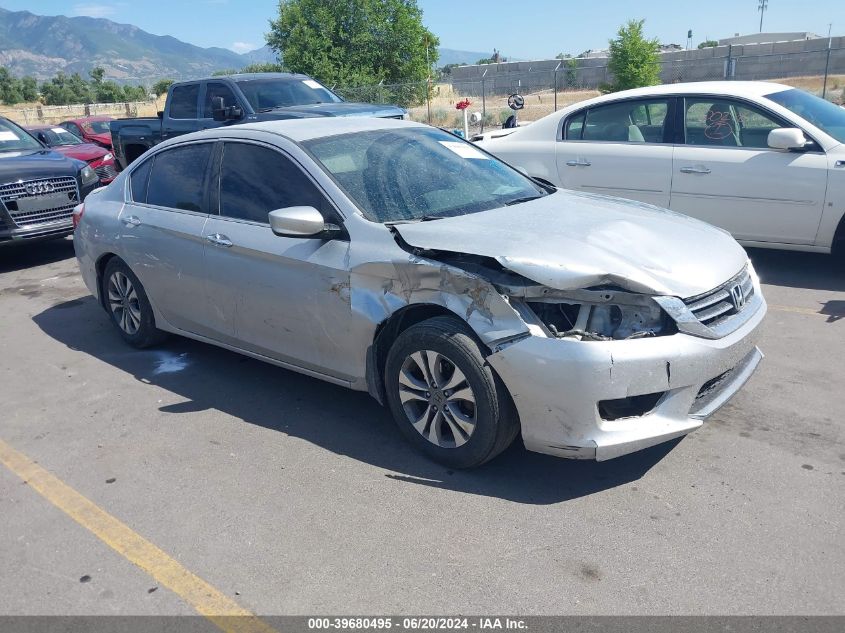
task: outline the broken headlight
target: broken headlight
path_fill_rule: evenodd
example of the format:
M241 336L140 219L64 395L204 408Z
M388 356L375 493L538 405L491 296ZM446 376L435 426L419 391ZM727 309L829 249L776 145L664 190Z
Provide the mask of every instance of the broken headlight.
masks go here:
M656 303L649 299L635 304L598 304L551 302L528 302L527 304L543 323L552 335L559 337L576 337L582 340L597 340L601 341L633 339L672 334L676 331L674 323Z

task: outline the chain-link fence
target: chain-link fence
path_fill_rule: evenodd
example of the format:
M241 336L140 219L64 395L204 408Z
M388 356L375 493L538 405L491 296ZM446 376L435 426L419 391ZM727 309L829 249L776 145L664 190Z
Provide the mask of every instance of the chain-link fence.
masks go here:
M23 125L30 125L53 124L68 120L89 116L137 117L144 116L154 116L161 107L156 100L135 102L92 104L79 104L55 106L37 105L27 105L19 107L10 107L0 108L0 115Z

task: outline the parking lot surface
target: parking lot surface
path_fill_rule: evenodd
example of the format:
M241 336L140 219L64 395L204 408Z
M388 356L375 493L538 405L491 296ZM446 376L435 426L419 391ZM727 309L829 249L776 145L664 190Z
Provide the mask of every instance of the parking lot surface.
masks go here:
M470 472L452 471L424 459L403 441L389 414L368 397L200 343L172 337L156 350L136 351L125 345L80 280L70 239L0 251L0 455L9 463L0 466L0 614L189 614L198 606L162 584L162 560L131 559L103 535L103 522L79 523L67 513L76 493L244 609L260 614L843 614L845 578L845 434L842 422L845 380L845 271L826 256L751 250L770 308L760 346L768 357L744 390L701 429L682 440L607 462L571 462L526 452L518 442L497 460ZM23 458L66 485L48 499L22 480Z

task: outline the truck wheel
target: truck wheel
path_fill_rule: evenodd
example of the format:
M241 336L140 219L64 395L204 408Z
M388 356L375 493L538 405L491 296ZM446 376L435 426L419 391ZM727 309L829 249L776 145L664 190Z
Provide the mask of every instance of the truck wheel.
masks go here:
M104 272L102 283L102 289L105 305L112 321L125 341L136 348L147 348L160 342L166 337L165 333L156 328L153 311L141 282L123 261L115 257L109 261Z
M410 443L434 460L454 468L470 468L481 465L506 449L517 435L519 428L515 409L505 386L485 361L480 345L471 330L455 317L437 317L415 324L399 335L388 353L385 371L385 384L388 403L396 423Z

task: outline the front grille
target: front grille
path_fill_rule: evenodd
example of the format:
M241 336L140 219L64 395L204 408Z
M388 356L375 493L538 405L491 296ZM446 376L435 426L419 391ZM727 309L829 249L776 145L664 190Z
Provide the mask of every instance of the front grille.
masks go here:
M117 171L113 165L103 165L96 168L95 171L100 180L111 179L115 178L117 175Z
M30 226L51 223L71 218L73 208L79 203L79 193L76 179L72 177L61 177L21 181L0 185L0 200L5 206L14 224L18 226ZM32 200L37 200L44 193L31 193L26 190L33 186L41 188L44 184L52 187L48 194L58 194L57 204L30 209L21 208L21 202L25 203Z
M704 294L684 300L687 307L700 322L709 327L715 326L743 310L754 294L754 285L749 271L746 267L741 273L716 289Z

